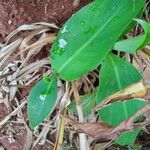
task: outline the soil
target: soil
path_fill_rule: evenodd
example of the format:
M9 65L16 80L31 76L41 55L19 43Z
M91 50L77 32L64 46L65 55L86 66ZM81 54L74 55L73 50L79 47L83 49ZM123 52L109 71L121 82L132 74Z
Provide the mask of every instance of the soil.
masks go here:
M1 40L12 31L22 24L27 24L32 23L45 21L47 22L54 23L59 26L61 26L72 14L85 5L91 1L92 0L82 0L78 6L73 6L73 4L74 0L1 0L0 3L0 38Z

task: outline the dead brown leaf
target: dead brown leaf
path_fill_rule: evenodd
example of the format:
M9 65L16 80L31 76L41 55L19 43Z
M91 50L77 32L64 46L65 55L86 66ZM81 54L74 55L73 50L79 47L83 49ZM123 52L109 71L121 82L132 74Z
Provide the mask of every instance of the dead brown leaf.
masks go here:
M150 100L150 89L148 89L146 94L144 98L145 99Z
M148 105L147 105L135 113L133 116L119 124L118 126L114 127L111 126L107 124L101 122L91 123L85 122L79 123L73 119L69 117L62 116L65 122L72 126L73 130L74 130L79 133L85 133L95 139L111 139L115 138L121 134L126 131L131 131L138 127L143 127L141 126L145 124L143 123L134 123L135 118L142 115L143 113L147 118L147 115L150 111L150 104Z
M99 138L109 139L113 137L113 135L109 133L113 132L111 131L114 129L110 126L104 123L99 122L97 123L89 123L85 122L81 123L76 122L75 120L69 117L64 117L63 115L63 120L64 118L65 122L72 126L73 129L79 133L85 133L90 136L94 138L94 139Z

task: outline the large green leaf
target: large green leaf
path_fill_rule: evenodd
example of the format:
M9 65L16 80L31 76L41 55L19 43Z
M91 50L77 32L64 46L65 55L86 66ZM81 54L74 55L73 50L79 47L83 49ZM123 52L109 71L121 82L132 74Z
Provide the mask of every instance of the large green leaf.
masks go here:
M40 80L32 89L29 95L28 103L27 108L28 116L30 124L30 127L33 128L40 124L49 114L51 114L55 106L57 94L57 81L55 77L51 77L50 80L45 81L44 79Z
M100 73L100 84L97 95L97 103L98 103L107 97L113 94L118 91L123 89L131 84L140 80L141 79L141 75L140 74L131 64L124 60L111 53L110 53L105 60L102 65ZM123 102L118 102L108 105L110 106L105 107L99 111L99 115L102 121L111 125L116 126L126 119L133 115L135 112L146 104L146 102L144 101L134 99L134 100ZM132 144L134 143L136 137L139 132L139 130L135 130L133 131L127 132L122 135L118 138L116 142L121 145ZM128 138L128 137L132 137L133 138Z
M126 52L132 53L133 54L138 50L145 47L146 45L150 43L150 24L144 21L145 20L136 19L137 22L141 24L144 29L145 33L141 35L135 36L135 37L120 41L116 42L116 43L113 48L115 50Z
M81 99L81 106L82 104L84 118L88 118L92 111L95 106L96 100L96 93L94 92L80 97ZM73 100L68 107L68 108L71 113L75 113L77 115L76 105L75 100Z
M52 48L51 55L51 62L53 71L63 79L68 80L74 80L78 78L84 74L96 68L104 59L115 43L122 33L127 27L131 22L134 17L139 13L144 5L145 0L106 0L100 1L102 0L97 0L83 8L69 19L58 34L57 38L54 43Z
M118 125L125 120L129 118L133 115L141 108L147 104L148 104L148 101L146 101L139 99L132 99L132 100L120 102L113 103L105 107L100 110L99 109L100 118L103 122L107 123L113 126L117 126ZM137 136L140 131L140 129L138 128L132 131L128 131L124 133L116 139L116 142L121 145L130 145L134 144L134 142Z
M136 82L140 80L141 78L141 76L139 72L135 69L133 65L111 53L107 56L107 57L103 63L100 71L99 82L99 88L97 94L97 100L96 98L97 103L98 103L107 97L125 88L131 84Z

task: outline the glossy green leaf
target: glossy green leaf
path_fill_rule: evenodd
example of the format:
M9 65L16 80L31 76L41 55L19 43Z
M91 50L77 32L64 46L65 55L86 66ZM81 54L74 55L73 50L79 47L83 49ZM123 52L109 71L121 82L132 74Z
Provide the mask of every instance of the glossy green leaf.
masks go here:
M136 113L136 112L147 104L148 104L148 101L146 101L139 99L132 99L132 100L120 102L113 103L103 108L99 111L100 117L102 121L109 124L113 126L117 126L118 125L125 120L129 118ZM120 136L116 139L116 142L121 145L132 145L134 142L140 130L141 129L134 129L136 130L132 131L125 132Z
M113 48L115 50L126 52L132 53L133 54L138 50L145 47L146 45L150 43L150 24L144 21L145 20L136 19L137 22L141 24L141 25L144 29L145 33L141 35L135 36L135 37L120 41L116 42L116 43Z
M100 71L99 82L99 88L97 94L97 100L96 98L97 103L98 103L107 97L125 88L131 84L132 84L139 81L142 78L139 72L135 69L133 65L129 63L125 60L122 59L111 53L107 56L107 57L103 63Z
M88 116L90 115L92 111L95 106L96 100L96 93L94 92L80 97L81 99L81 106L82 104L84 118L90 117ZM77 114L76 105L75 100L73 100L68 107L69 111L72 113Z
M32 128L33 128L40 124L49 114L51 114L54 108L56 103L57 91L57 79L54 77L50 77L50 79L48 80L43 80L43 79L38 82L32 89L29 95L27 106L28 117L29 119L31 129Z
M63 79L68 80L74 80L78 78L84 74L96 68L104 59L122 33L132 21L132 19L140 12L144 5L145 0L102 0L104 1L97 0L83 8L71 17L65 24L58 34L57 38L55 41L51 50L51 62L53 71Z

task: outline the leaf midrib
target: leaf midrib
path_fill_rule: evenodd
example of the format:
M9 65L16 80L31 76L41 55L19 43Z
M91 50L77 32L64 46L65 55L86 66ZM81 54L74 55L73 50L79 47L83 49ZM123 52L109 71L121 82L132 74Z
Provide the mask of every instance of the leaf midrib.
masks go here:
M68 64L79 54L80 54L81 51L95 38L103 29L114 17L116 15L120 9L122 9L123 6L124 8L124 6L126 3L123 5L122 4L122 8L121 6L119 10L118 8L118 11L115 12L113 16L109 19L108 20L101 28L101 29L97 31L99 32L96 32L94 36L89 40L87 40L89 41L85 43L79 50L74 53L74 55L67 60L58 71L58 73L62 71L67 65Z
M119 84L117 84L120 91L122 88L120 80L119 76L118 72L117 74L118 70L115 66L114 60L113 59L111 55L109 55L112 63L113 69L116 75L117 83Z

